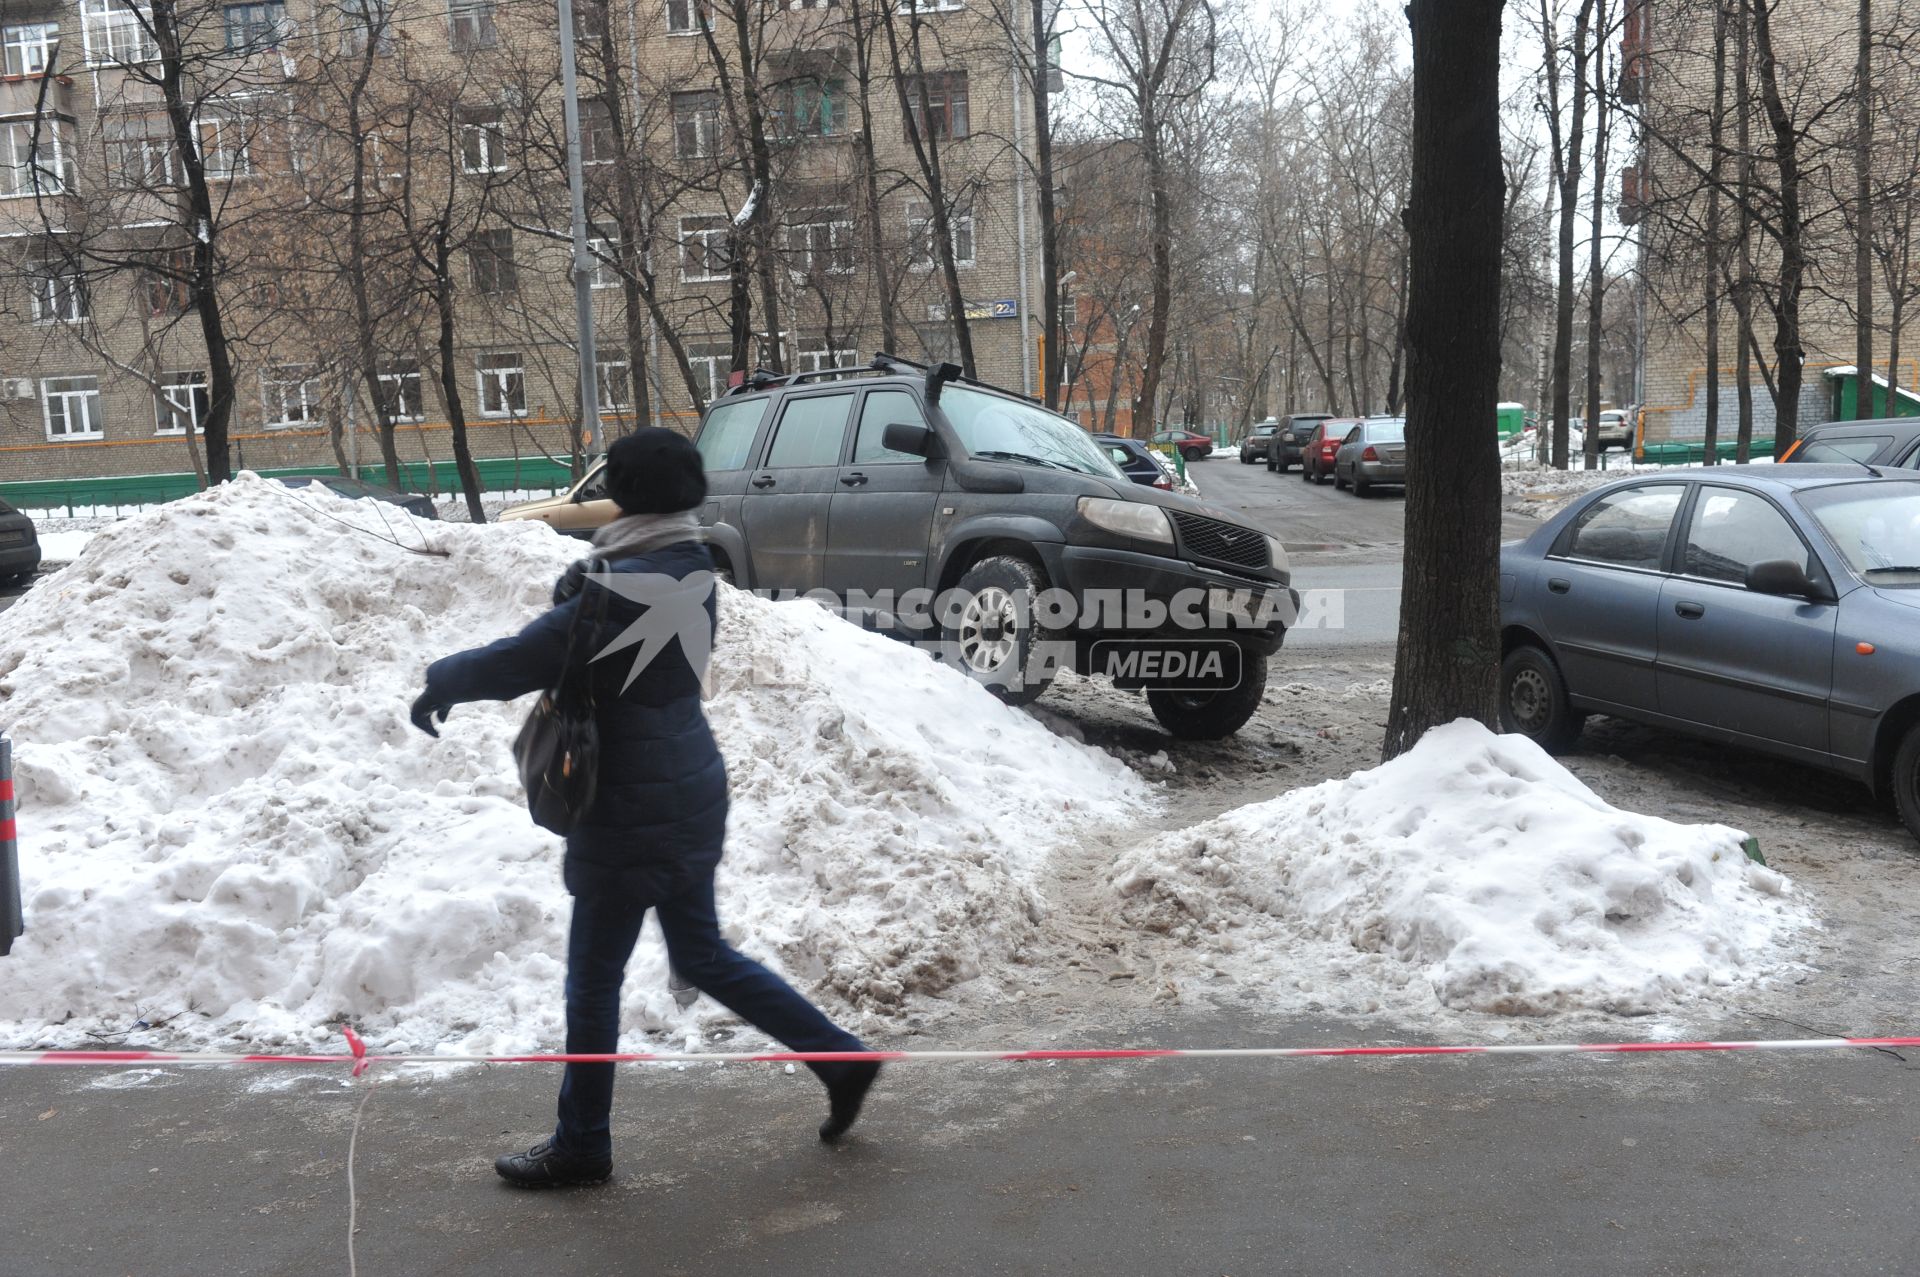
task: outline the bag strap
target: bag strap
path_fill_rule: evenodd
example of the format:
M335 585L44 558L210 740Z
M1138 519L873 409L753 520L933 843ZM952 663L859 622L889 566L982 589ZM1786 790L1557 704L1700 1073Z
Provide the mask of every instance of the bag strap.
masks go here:
M570 622L561 675L554 689L556 700L565 689L568 677L573 671L573 656L582 616L586 609L585 595L588 589L595 587L597 583L591 580L591 574L604 566L604 562L598 555L589 555L587 573L583 578L579 604ZM598 584L599 604L592 628L597 633L606 619L608 588ZM590 712L596 705L591 678L582 671L585 705Z

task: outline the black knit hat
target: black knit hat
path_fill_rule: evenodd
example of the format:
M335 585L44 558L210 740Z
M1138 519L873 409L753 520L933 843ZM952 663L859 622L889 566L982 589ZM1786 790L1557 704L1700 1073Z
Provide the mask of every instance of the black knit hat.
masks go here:
M691 440L670 428L644 427L614 441L607 451L607 493L624 514L667 514L693 509L703 503L707 488L702 459Z

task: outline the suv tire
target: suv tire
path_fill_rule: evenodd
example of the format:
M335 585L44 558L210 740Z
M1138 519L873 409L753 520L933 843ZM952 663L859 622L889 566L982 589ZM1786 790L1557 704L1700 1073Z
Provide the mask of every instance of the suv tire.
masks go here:
M1920 724L1909 729L1893 763L1892 786L1899 815L1915 838L1920 838Z
M1572 709L1564 679L1551 657L1539 647L1523 646L1511 651L1501 665L1499 689L1501 724L1506 731L1528 737L1550 753L1557 754L1569 749L1581 734L1586 716Z
M1172 736L1186 740L1217 740L1233 734L1251 718L1261 704L1268 677L1268 657L1255 652L1244 651L1242 680L1238 686L1227 691L1212 693L1198 693L1151 689L1145 692L1149 707L1154 716Z
M968 596L956 624L943 624L942 633L950 657L957 661L958 667L1008 705L1025 705L1037 699L1048 687L1052 678L1029 678L1036 643L1042 636L1035 625L1030 606L1046 586L1040 571L1025 559L999 554L974 563L962 576L954 588ZM1016 606L1016 600L1023 592L1029 604L1025 610Z

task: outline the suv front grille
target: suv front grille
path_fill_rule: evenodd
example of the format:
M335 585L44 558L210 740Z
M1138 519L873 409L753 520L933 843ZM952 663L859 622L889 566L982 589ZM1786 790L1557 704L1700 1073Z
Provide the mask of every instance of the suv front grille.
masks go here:
M1264 568L1270 565L1264 536L1254 530L1186 512L1170 511L1184 548L1191 555L1245 568Z

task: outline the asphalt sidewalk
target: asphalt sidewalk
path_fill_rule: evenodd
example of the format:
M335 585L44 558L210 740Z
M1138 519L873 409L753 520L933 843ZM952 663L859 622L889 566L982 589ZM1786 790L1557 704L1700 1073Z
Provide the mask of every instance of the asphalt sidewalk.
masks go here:
M359 1273L780 1274L1707 1273L1913 1273L1917 1250L1915 1065L1889 1052L1750 1055L938 1065L894 1065L883 1077L860 1127L837 1149L814 1139L824 1097L808 1075L767 1066L627 1069L616 1097L616 1178L603 1188L542 1194L505 1188L489 1170L493 1154L530 1143L550 1124L556 1073L544 1066L501 1067L433 1079L382 1077L366 1108L357 1157ZM0 1069L0 1274L345 1273L348 1133L367 1084L309 1070L174 1069L141 1073L26 1067ZM1358 1026L1200 1022L1182 1019L1178 1041L1223 1045L1328 1045L1381 1037ZM1175 1025L1131 1024L1099 1033L1104 1044L1173 1042ZM1722 1035L1781 1036L1775 1023L1716 1028Z

